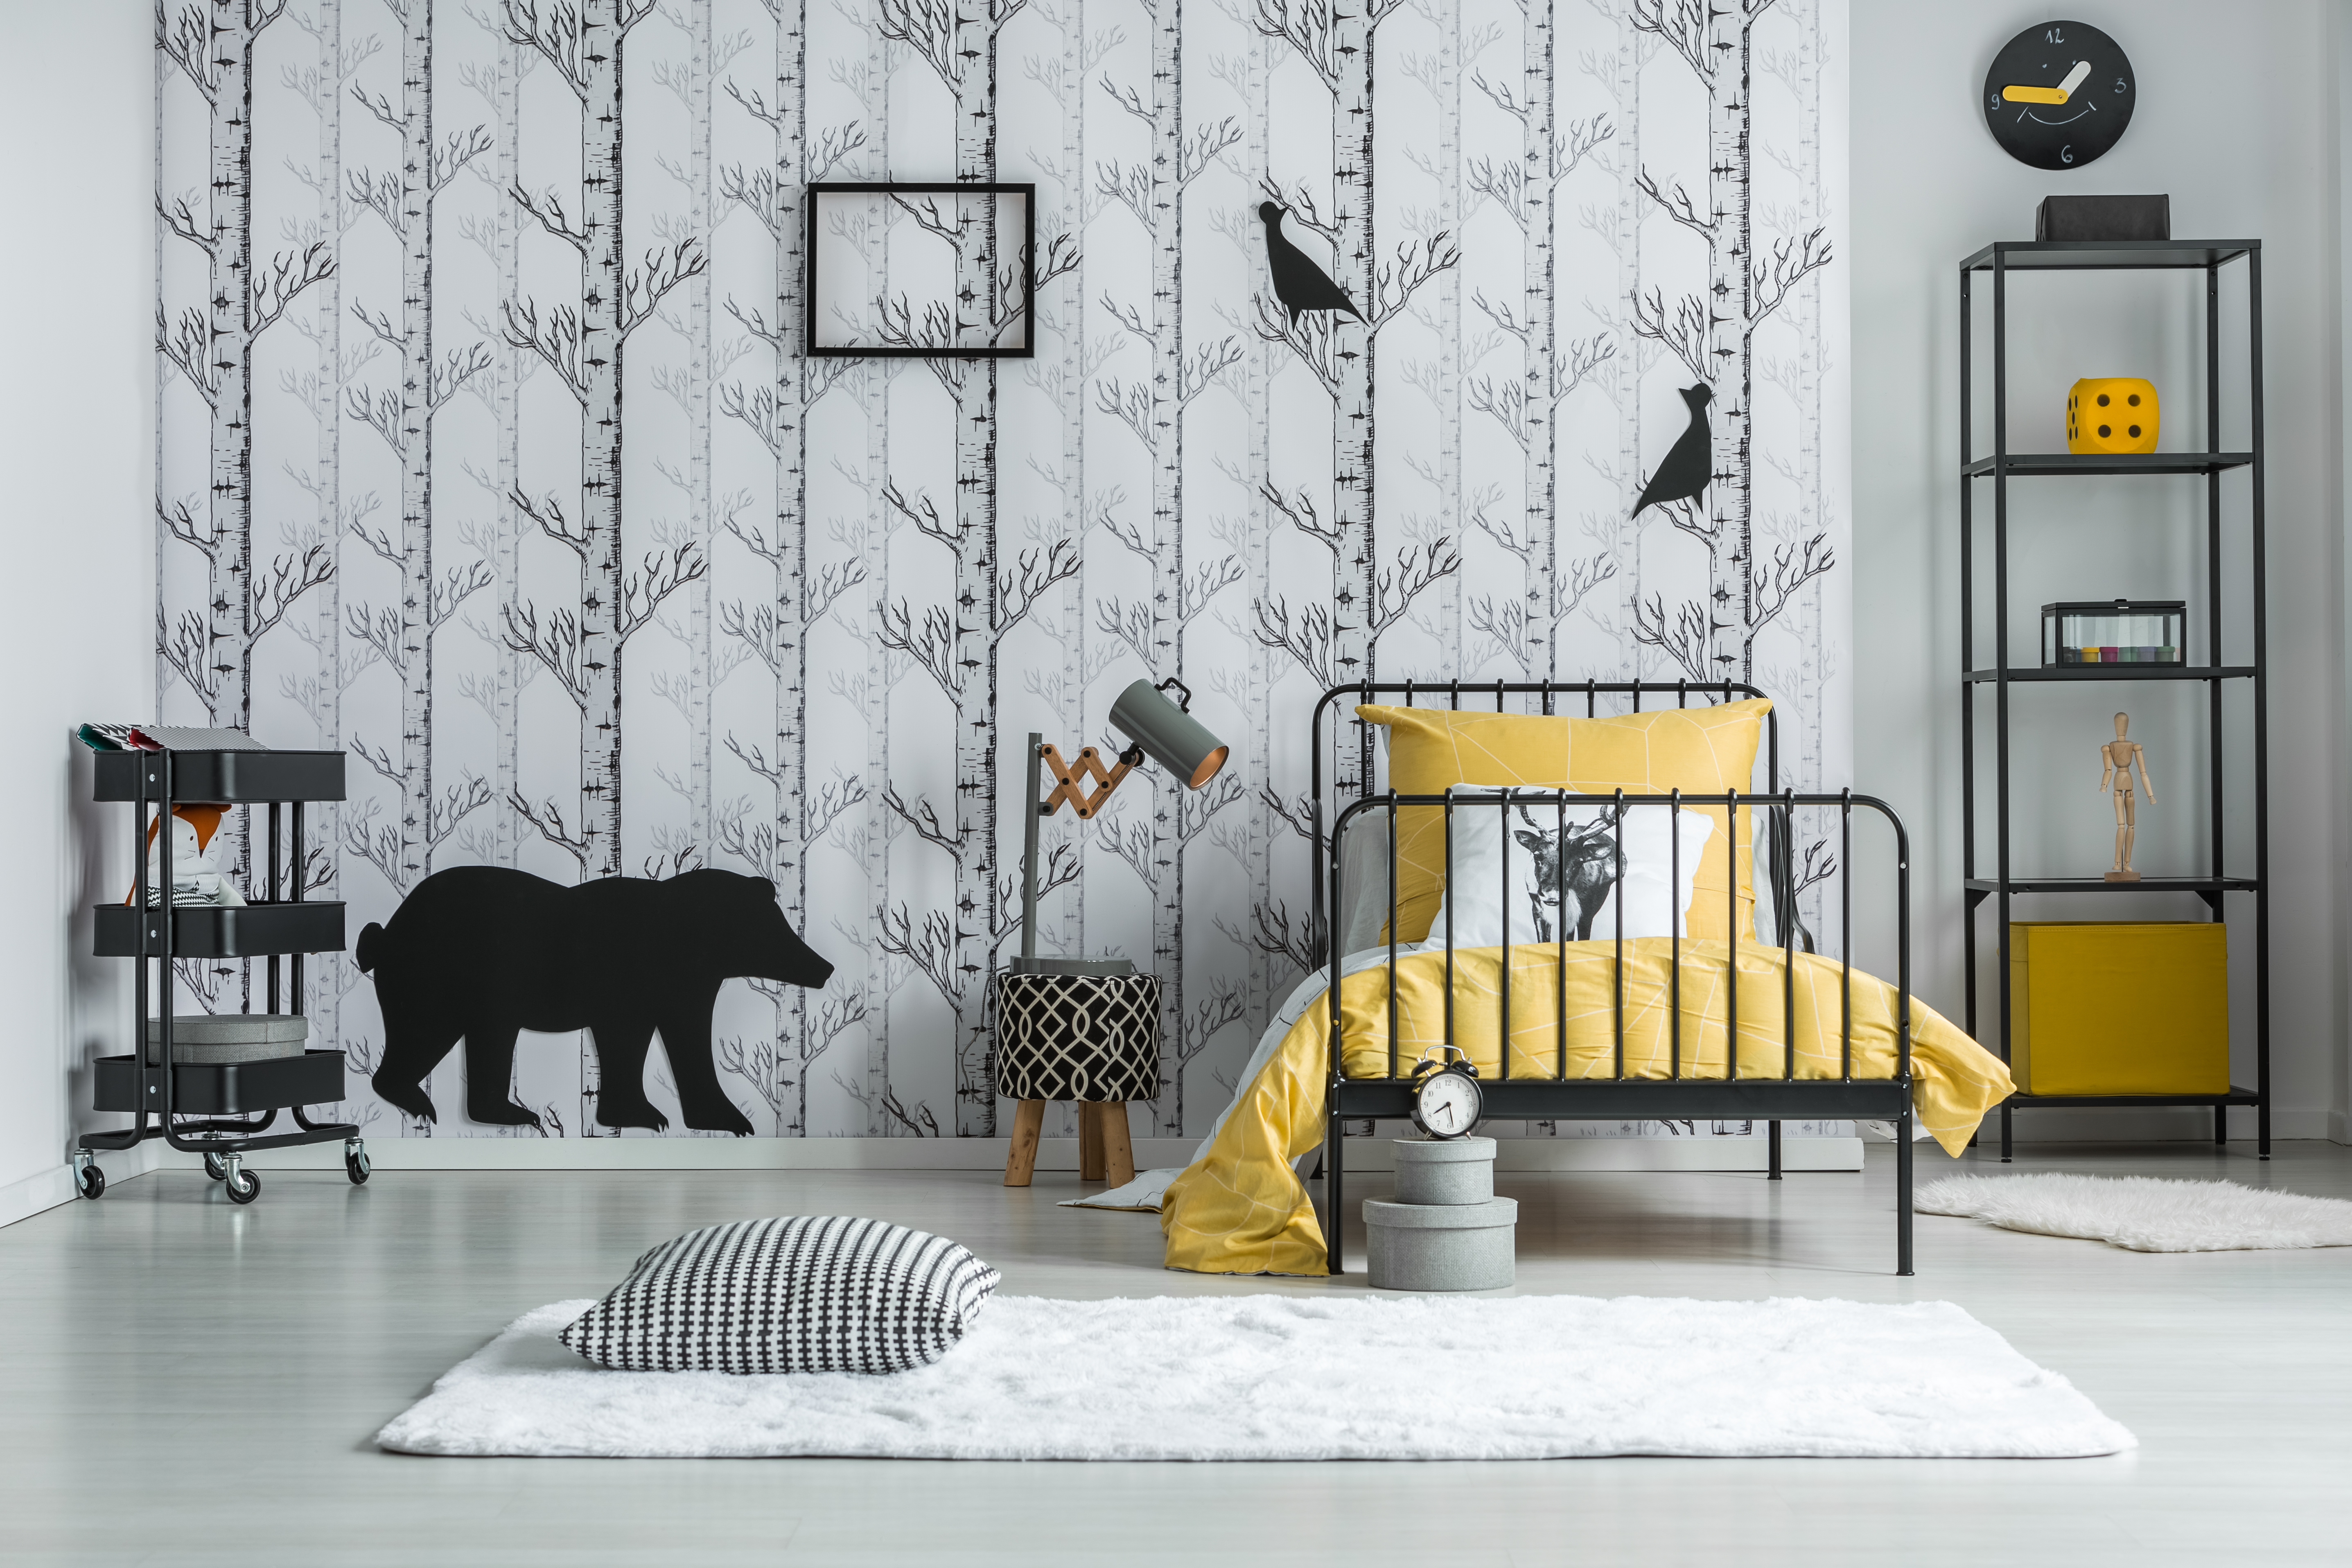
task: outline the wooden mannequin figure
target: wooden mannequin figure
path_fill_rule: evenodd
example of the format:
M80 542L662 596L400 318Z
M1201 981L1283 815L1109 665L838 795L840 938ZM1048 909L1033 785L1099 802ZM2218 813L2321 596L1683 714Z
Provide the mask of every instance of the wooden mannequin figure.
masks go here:
M2099 786L2103 793L2112 789L2116 826L2114 863L2104 878L2108 882L2131 882L2142 879L2131 867L2136 825L2133 767L2137 763L2140 787L2145 788L2152 805L2157 799L2141 746L2127 740L2128 715L2120 711L2114 716L2115 740L2101 746L2103 772Z

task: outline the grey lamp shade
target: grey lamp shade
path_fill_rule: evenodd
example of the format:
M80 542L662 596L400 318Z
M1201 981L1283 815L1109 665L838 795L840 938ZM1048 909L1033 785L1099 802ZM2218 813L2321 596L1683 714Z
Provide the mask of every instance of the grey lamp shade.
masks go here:
M1202 787L1221 771L1229 754L1229 748L1150 680L1138 679L1126 688L1112 706L1109 721L1151 758L1192 789Z

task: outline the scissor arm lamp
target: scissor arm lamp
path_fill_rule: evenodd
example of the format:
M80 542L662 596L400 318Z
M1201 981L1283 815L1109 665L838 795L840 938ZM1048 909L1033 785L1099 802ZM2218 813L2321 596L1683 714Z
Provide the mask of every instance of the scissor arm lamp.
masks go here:
M1068 803L1081 820L1092 820L1124 778L1147 760L1156 761L1195 791L1209 783L1225 764L1230 750L1189 713L1190 690L1172 677L1157 684L1139 679L1125 689L1111 709L1110 721L1132 742L1107 770L1096 747L1081 747L1073 764L1037 732L1029 733L1024 765L1028 807L1024 819L1022 968L1033 971L1036 959L1036 911L1039 823ZM1041 794L1040 763L1056 781L1050 794ZM1171 700L1169 688L1180 694Z

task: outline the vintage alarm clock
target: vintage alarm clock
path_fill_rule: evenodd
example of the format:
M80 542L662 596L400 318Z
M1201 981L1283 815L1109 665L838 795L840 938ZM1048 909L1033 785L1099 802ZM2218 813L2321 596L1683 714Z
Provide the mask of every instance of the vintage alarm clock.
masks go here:
M1424 1136L1447 1141L1468 1135L1483 1115L1483 1094L1468 1055L1456 1047L1447 1046L1441 1048L1456 1059L1442 1061L1424 1056L1413 1068L1411 1120Z

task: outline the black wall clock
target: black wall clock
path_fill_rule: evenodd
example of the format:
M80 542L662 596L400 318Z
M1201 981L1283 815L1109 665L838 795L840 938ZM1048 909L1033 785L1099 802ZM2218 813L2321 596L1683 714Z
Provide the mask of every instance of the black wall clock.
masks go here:
M2112 38L2095 27L2072 21L2052 21L2022 30L1997 53L1987 77L1982 100L1990 134L2011 156L2033 167L2054 170L2078 167L2097 159L2116 144L2130 122L2137 96L2137 80L2127 58Z

